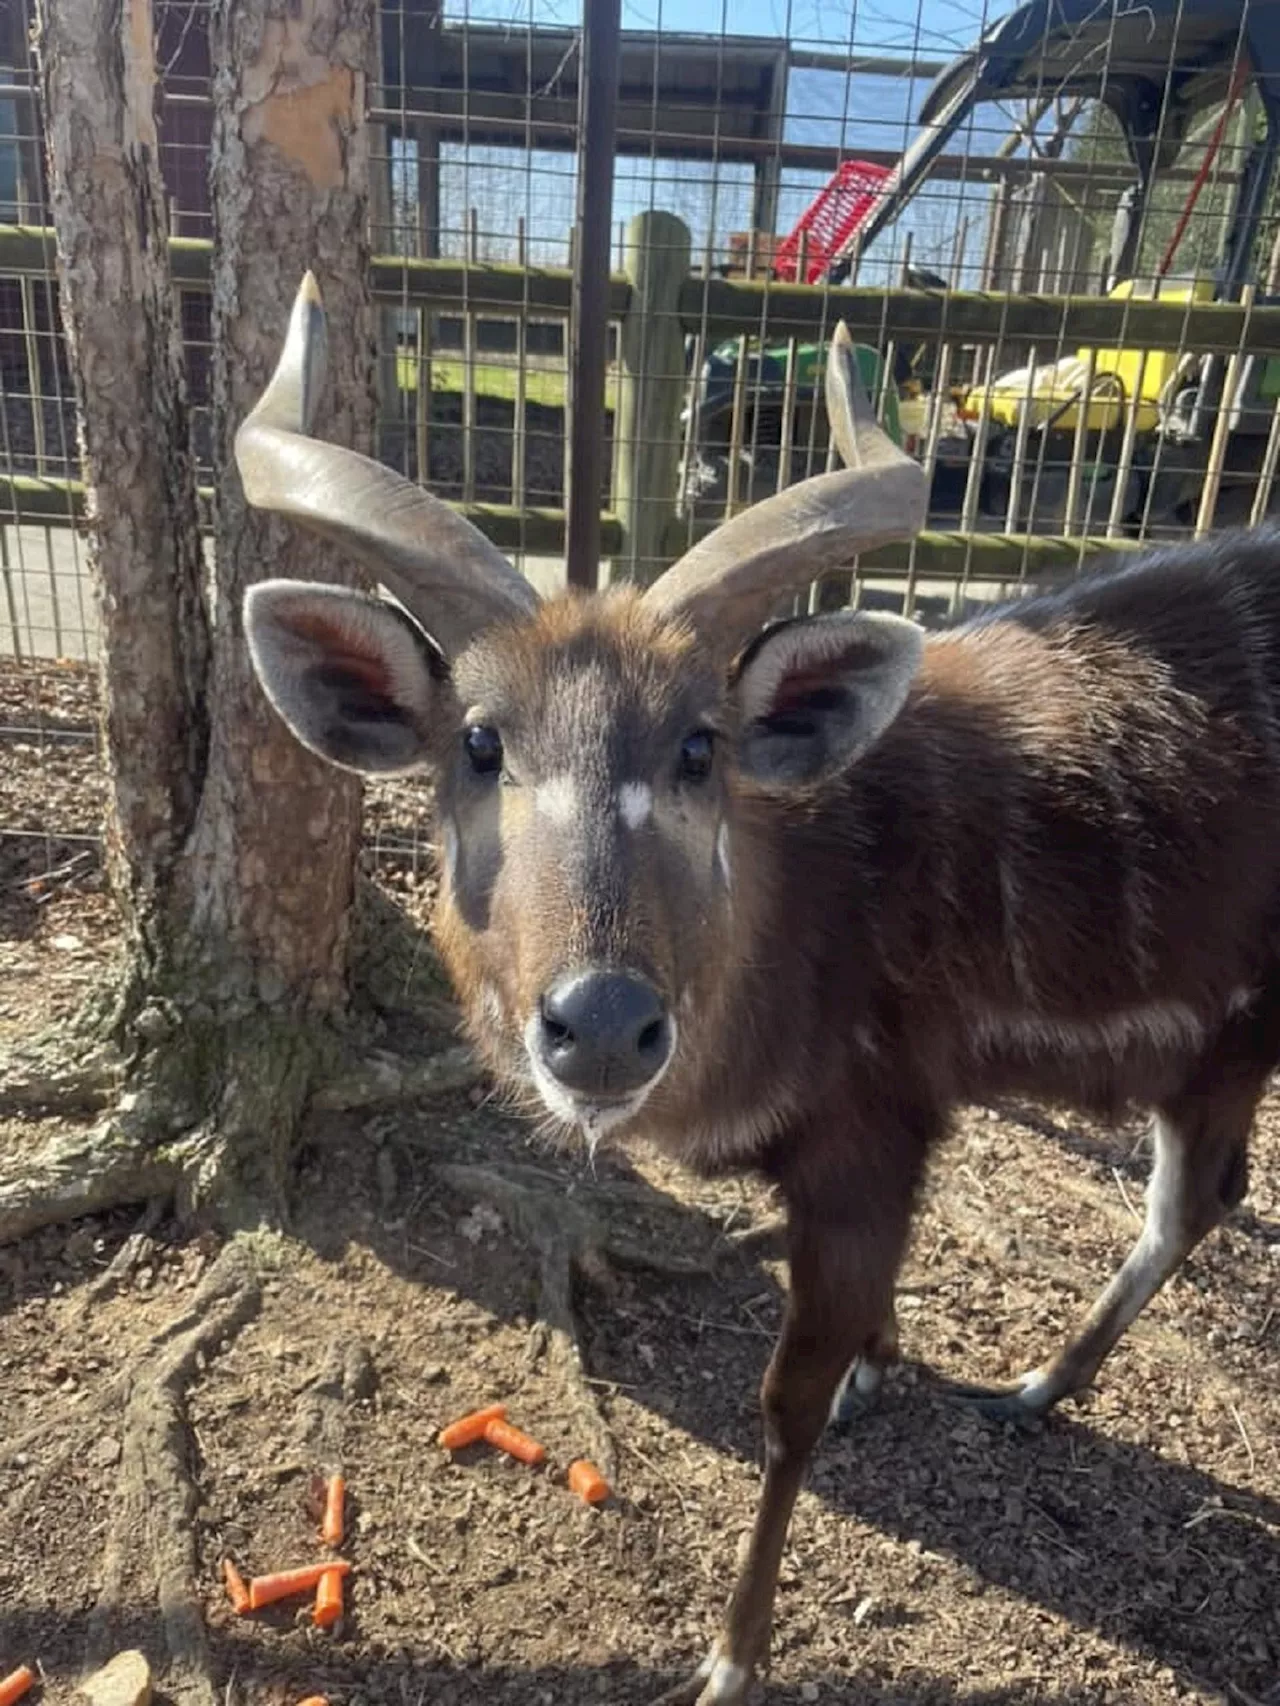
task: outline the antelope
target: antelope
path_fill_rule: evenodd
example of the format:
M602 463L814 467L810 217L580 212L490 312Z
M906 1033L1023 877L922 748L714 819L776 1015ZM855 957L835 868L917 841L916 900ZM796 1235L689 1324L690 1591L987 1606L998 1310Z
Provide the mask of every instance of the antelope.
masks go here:
M343 545L393 596L273 579L248 591L243 622L260 685L295 736L327 761L369 776L422 771L433 800L441 883L434 930L476 1044L493 1070L587 1142L642 1132L696 1172L753 1171L774 1182L786 1207L789 1283L783 1322L762 1383L765 1470L751 1538L718 1637L696 1674L661 1697L668 1706L738 1706L767 1655L777 1573L796 1497L828 1417L871 1399L898 1347L893 1293L926 1163L957 1106L1017 1094L1114 1114L1133 1103L1152 1111L1154 1163L1141 1235L1070 1341L1008 1389L970 1393L1004 1415L1036 1415L1088 1385L1128 1326L1191 1250L1244 1195L1249 1128L1280 1046L1280 538L1246 533L1156 551L929 634L905 618L856 610L770 620L782 600L876 544L916 533L925 520L924 472L882 433L857 378L848 330L838 327L825 371L828 424L843 467L789 487L723 524L650 585L543 600L466 520L390 469L310 435L324 363L324 310L310 274L299 288L277 370L237 435L236 456L248 500Z

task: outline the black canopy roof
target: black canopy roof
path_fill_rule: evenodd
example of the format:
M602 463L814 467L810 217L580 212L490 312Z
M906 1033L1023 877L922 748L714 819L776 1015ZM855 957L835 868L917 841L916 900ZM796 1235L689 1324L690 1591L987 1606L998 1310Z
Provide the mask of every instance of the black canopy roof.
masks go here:
M1270 95L1280 98L1280 0L1030 0L990 26L976 46L955 60L936 80L922 107L921 123L935 122L969 78L977 76L971 100L1038 100L1058 94L1096 99L1110 106L1130 135L1160 135L1159 164L1172 162L1195 115L1225 100L1237 62L1242 62Z

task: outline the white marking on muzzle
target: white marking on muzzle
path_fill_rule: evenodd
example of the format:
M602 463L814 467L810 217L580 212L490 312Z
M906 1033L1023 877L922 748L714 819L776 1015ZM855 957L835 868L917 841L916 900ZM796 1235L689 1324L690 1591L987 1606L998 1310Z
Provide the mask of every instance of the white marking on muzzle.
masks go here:
M575 780L570 773L562 773L546 780L537 786L534 793L534 807L559 826L564 827L570 824L578 814L579 804Z
M620 787L618 795L618 809L624 823L630 830L639 830L652 816L654 802L652 790L648 784L640 782L628 782Z
M600 1103L576 1095L559 1082L540 1059L538 1050L539 1016L535 1013L524 1026L523 1041L533 1083L549 1112L564 1123L581 1131L593 1156L602 1137L635 1117L667 1072L675 1055L678 1042L678 1028L674 1016L668 1016L670 1031L670 1049L662 1066L646 1084L626 1099Z

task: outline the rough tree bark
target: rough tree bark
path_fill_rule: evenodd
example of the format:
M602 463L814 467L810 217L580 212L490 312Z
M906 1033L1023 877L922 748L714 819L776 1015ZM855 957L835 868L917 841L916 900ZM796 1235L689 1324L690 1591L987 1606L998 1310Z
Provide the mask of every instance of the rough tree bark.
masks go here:
M110 1085L120 1099L98 1127L25 1159L21 1179L0 1179L0 1241L77 1212L170 1190L230 1226L279 1216L295 1127L344 1005L360 814L359 785L313 759L287 733L254 685L239 622L244 587L264 574L343 579L350 566L246 509L232 455L233 433L270 374L299 278L311 266L325 296L331 330L327 432L365 450L373 435L373 316L368 284L366 92L374 48L373 0L215 0L212 10L215 122L212 169L215 245L213 307L216 524L213 573L207 575L197 525L175 294L168 275L166 211L155 124L156 68L151 0L40 0L38 38L64 317L77 389L82 450L90 496L90 551L102 614L104 733L110 775L109 870L126 922L125 966L88 1020L98 1051L81 1035L64 1082L83 1101ZM50 1091L50 1061L38 1049L26 1065L32 1102ZM7 1087L21 1099L22 1070Z

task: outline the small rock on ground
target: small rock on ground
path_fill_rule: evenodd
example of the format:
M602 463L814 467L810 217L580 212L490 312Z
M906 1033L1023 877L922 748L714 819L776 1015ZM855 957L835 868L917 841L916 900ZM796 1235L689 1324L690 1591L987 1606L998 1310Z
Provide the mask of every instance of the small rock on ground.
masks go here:
M127 1650L118 1654L81 1684L78 1691L78 1698L86 1699L94 1706L150 1706L152 1691L151 1673L146 1657L139 1650Z

